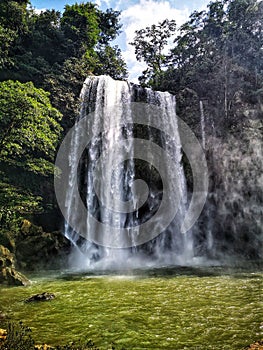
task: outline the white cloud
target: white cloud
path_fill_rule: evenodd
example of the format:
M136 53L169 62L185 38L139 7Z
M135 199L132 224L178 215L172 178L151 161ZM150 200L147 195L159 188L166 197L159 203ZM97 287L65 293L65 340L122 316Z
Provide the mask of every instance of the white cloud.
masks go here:
M122 29L123 31L121 39L125 41L126 46L123 53L123 56L128 66L130 74L130 80L137 82L137 78L146 67L143 62L137 62L134 51L134 47L128 43L133 41L135 36L135 31L157 23L166 19L175 19L178 27L186 21L190 14L190 10L186 8L182 9L177 9L172 7L170 1L143 0L140 0L138 3L130 6L121 13L121 21L123 25Z
M35 8L33 9L36 14L41 14L39 13L44 12L48 9L44 8L39 9Z
M37 14L41 14L39 13L44 12L48 9L44 8L36 8L30 4L27 5L27 10L33 9L33 11Z
M106 8L110 7L110 4L111 0L94 0L94 3L100 7L106 7Z

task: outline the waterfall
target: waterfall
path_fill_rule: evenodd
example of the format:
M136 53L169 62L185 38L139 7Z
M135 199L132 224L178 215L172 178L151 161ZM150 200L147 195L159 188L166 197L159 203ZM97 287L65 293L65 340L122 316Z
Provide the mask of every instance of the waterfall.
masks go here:
M140 268L150 266L212 264L231 262L237 258L262 259L262 253L262 156L262 122L258 120L248 120L242 133L230 135L227 139L215 137L211 113L205 116L202 100L197 110L196 119L201 121L202 141L202 148L188 125L176 115L176 97L166 92L159 92L123 81L116 81L107 76L86 78L81 93L81 109L79 118L67 134L59 148L56 160L55 192L58 205L65 219L65 234L75 246L71 264L78 268L105 269ZM204 152L204 147L208 158L209 172ZM208 194L208 177L210 185Z
M201 123L201 131L202 141L202 145L203 149L205 149L206 143L205 126L205 119L203 103L200 99L199 105L200 103L200 107Z
M141 267L145 264L186 264L193 256L193 246L191 232L181 233L180 229L187 210L187 188L182 159L182 148L176 113L176 102L174 96L166 92L155 92L124 81L116 81L108 76L90 76L85 80L81 93L81 111L78 123L73 132L68 159L69 169L66 203L67 216L74 225L65 224L65 235L75 244L78 261L82 268L91 267L106 268ZM84 147L82 140L88 138L87 134L92 136ZM164 224L158 215L159 212L168 221ZM74 229L81 224L82 235ZM162 208L162 201L170 204ZM82 202L78 201L78 191Z

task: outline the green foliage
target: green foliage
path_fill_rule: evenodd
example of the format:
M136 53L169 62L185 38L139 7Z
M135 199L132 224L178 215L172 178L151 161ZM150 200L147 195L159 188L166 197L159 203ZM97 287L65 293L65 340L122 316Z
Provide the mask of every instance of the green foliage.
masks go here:
M49 94L41 89L36 89L32 83L22 83L10 81L0 82L0 143L1 147L0 154L0 223L1 227L16 232L19 226L22 217L42 212L44 210L43 205L45 205L50 201L47 190L50 176L53 174L53 162L56 149L60 136L62 128L59 124L61 115L57 110L53 108L49 100ZM37 174L38 180L32 177L33 174ZM44 192L46 197L44 203L42 197Z
M119 19L120 13L119 11L115 11L111 9L107 9L106 12L100 11L97 12L98 16L100 32L99 37L99 44L106 45L108 45L110 41L115 39L120 32L121 24L120 26Z
M99 62L94 70L95 75L100 75L105 74L109 75L115 79L120 80L124 79L128 74L126 67L126 65L122 59L121 54L121 50L116 46L112 47L108 45L100 45L97 54Z
M227 0L219 0L208 4L208 11L195 12L190 16L190 20L183 25L180 29L180 34L175 41L176 45L172 51L173 57L173 61L177 66L182 67L189 64L194 65L201 60L210 60L210 64L220 63L217 61L224 56L243 66L251 70L258 66L258 70L262 70L262 60L258 59L258 55L263 55L260 49L262 46L262 14L263 8L262 1L250 0L237 0L233 1Z
M12 44L16 38L17 36L15 31L8 28L4 28L4 27L0 25L0 69L3 68L8 62L9 64L13 61L9 58L9 52Z
M2 0L0 3L0 69L9 65L13 63L10 53L15 40L17 40L21 34L26 32L27 27L26 22L26 6L29 1L18 1Z
M48 163L53 160L57 144L59 140L61 129L59 122L61 115L50 103L49 98L49 94L43 90L35 88L31 82L23 84L18 82L8 81L0 83L0 157L1 161L17 164L36 172L50 171L51 169Z
M35 343L31 336L31 329L25 326L24 326L22 322L20 322L17 324L9 322L6 328L7 332L7 336L5 341L0 341L0 350L35 350L35 346L34 348Z
M83 83L88 74L93 70L97 63L97 59L94 57L88 57L86 55L80 59L74 58L66 60L62 66L56 66L56 70L46 75L43 84L46 90L51 91L51 96L50 96L52 103L63 115L62 125L66 130L73 125L79 113L79 102L80 104L79 96Z
M62 126L68 129L78 116L79 96L82 84L88 74L107 74L116 79L125 79L127 75L126 65L122 59L120 49L110 45L110 41L116 38L121 26L119 22L119 12L108 8L104 13L93 4L88 2L66 6L63 13L53 10L44 11L37 15L32 8L23 9L24 30L17 31L9 28L5 17L7 9L5 2L2 18L0 13L0 38L4 39L0 45L0 81L11 79L23 82L32 81L36 87L40 87L50 92L51 103L63 114ZM41 168L41 166L30 163L31 168ZM14 21L11 14L9 22Z
M120 50L115 47L111 47L109 42L117 36L120 28L119 19L119 12L109 9L105 12L101 11L90 2L66 6L63 14L54 10L43 11L38 15L27 0L2 0L0 4L0 82L0 131L0 185L1 189L0 202L0 223L2 228L16 232L18 228L22 217L28 216L54 208L55 203L52 178L54 157L61 136L62 126L66 130L74 124L79 112L79 96L82 85L87 75L93 72L97 74L109 74L114 78L123 78L127 75L126 66L121 57ZM36 174L36 178L32 178L32 174Z
M53 64L58 62L61 63L66 59L67 55L67 50L70 50L66 45L66 39L64 34L60 27L61 17L60 12L53 10L47 10L38 14L31 12L28 22L29 28L28 34L24 36L22 44L23 44L24 53L31 52L32 57L41 57L52 67Z
M165 22L161 24L137 31L135 39L133 43L138 60L144 60L149 66L140 79L142 83L149 85L156 89L173 93L177 95L177 107L181 117L193 126L200 121L199 100L206 100L206 112L210 117L214 126L214 132L218 137L238 129L236 125L242 125L246 118L242 111L249 106L260 114L260 110L257 106L262 102L263 70L263 21L263 1L251 0L216 0L209 4L206 11L196 11L192 13L188 21L181 26L169 54L162 56L163 43L161 37L162 25L166 26ZM172 32L168 29L162 34L169 36Z
M119 12L109 9L104 12L100 10L93 4L89 2L71 5L66 5L65 10L62 14L54 10L43 11L38 15L31 6L29 0L1 0L0 5L0 167L1 187L0 206L1 226L9 230L17 230L21 217L45 211L54 207L55 203L52 178L54 157L61 135L62 127L66 130L73 125L79 113L79 96L82 85L88 74L110 74L113 78L122 79L126 77L127 73L126 66L117 47L110 47L110 41L116 38L121 26L119 22ZM32 174L36 174L36 178L32 178Z
M27 22L26 24L27 16L27 5L29 4L29 0L1 0L0 5L0 23L6 28L12 29L20 35L27 31L27 27Z
M92 340L82 340L71 342L65 345L52 346L42 345L36 345L36 343L33 339L31 335L32 331L29 327L24 326L24 324L20 321L19 323L9 322L4 326L7 332L7 336L5 340L0 340L0 350L44 350L48 349L53 350L100 350L95 345ZM110 349L114 350L116 348L112 346Z
M60 135L62 129L59 123L61 119L61 114L51 104L49 98L49 94L43 90L35 88L32 82L24 83L10 81L0 83L0 171L0 223L1 227L16 232L19 226L22 217L41 212L44 210L43 206L45 201L46 205L50 200L47 189L54 168L53 165L56 148L60 139ZM33 178L33 173L37 175L38 179ZM45 199L44 203L42 197L45 193Z
M108 47L111 40L115 39L119 32L120 27L119 20L119 12L109 9L105 12L98 10L94 4L88 2L79 4L67 5L63 14L54 10L49 10L36 14L33 9L26 9L25 22L26 30L20 31L17 37L17 31L11 32L5 20L5 11L0 19L0 37L6 37L5 44L0 45L0 80L5 80L9 79L23 81L32 81L38 87L46 87L45 81L47 76L51 74L59 79L59 77L66 61L78 60L85 61L85 77L90 72L95 72L96 68L104 65L103 61L104 57L101 53L101 46ZM116 75L112 77L119 77L123 78L127 75L126 67L118 51L112 48L111 57L113 57L112 67L114 68L109 70L106 63L104 74ZM8 62L14 63L8 65Z
M164 67L168 65L169 61L169 57L164 53L164 49L165 49L168 43L168 39L174 35L176 28L176 24L174 20L169 20L167 19L157 25L153 25L150 27L136 31L136 35L134 40L131 44L135 46L135 50L136 58L140 61L144 61L148 65L148 69L144 72L143 71L144 76L140 78L141 83L146 83L148 79L148 81L153 84L155 82L156 78L161 72Z
M69 47L73 52L73 57L80 57L88 50L94 49L94 48L98 41L100 29L99 29L97 12L95 4L89 3L85 3L77 4L73 5L66 5L65 10L61 19L61 28L69 42Z
M42 197L34 195L29 191L4 182L0 182L0 222L1 228L3 228L15 231L17 226L19 226L22 217L27 215L30 213L38 213L43 210L41 206L42 202Z

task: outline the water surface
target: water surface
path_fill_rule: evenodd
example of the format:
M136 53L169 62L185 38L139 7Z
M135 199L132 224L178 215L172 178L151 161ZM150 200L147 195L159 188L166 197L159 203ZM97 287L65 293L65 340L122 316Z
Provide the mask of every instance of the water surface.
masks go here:
M107 349L113 343L124 349L213 349L217 350L226 349L232 350L239 349L263 337L262 292L262 272L237 269L233 270L219 267L209 268L174 268L126 271L109 271L77 273L64 272L40 277L31 276L33 283L30 287L1 288L1 309L13 319L22 321L32 329L34 338L39 342L44 342L52 345L65 343L80 338L91 338L101 349ZM55 293L56 298L50 302L24 303L25 299L36 293L41 293L45 291Z

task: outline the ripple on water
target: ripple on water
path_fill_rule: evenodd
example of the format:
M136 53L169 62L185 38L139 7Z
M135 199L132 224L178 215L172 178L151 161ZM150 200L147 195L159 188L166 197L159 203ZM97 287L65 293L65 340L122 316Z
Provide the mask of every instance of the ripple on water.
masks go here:
M98 276L84 274L60 275L53 279L37 279L33 285L26 288L2 288L0 299L3 310L16 319L21 320L33 329L33 336L40 342L47 342L53 344L63 343L82 337L87 337L93 339L95 343L103 349L113 342L127 349L170 349L174 350L191 349L221 349L238 350L257 339L262 332L262 289L262 276L260 272L253 273L238 270L237 274L229 273L223 274L223 270L218 268L199 271L191 269L175 268L162 275L160 270L150 270L148 276L145 271L137 271L132 275L102 274ZM22 301L31 295L44 291L55 293L56 298L50 302L44 303L26 304Z

